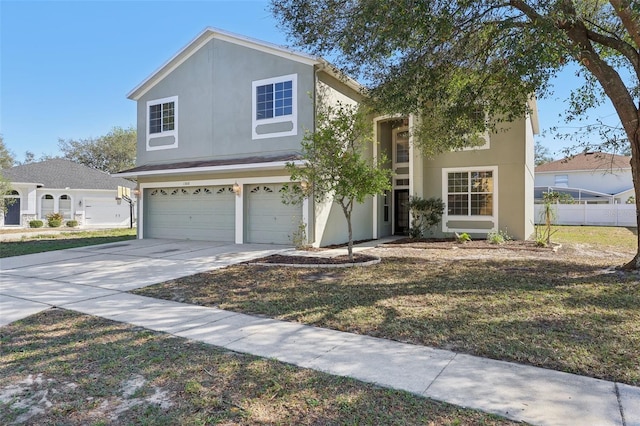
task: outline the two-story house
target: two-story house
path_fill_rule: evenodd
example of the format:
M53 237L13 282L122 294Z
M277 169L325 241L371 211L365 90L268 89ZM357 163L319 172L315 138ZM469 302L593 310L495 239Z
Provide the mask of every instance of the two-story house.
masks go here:
M361 100L361 88L356 81L343 78L324 60L277 46L215 29L208 28L128 94L137 104L138 138L137 166L117 175L137 178L140 191L138 225L139 238L165 238L234 241L238 243L289 243L301 223L305 225L308 240L317 246L346 242L347 236L346 224L339 206L329 202L317 206L311 199L300 205L282 204L281 190L290 180L285 168L286 161L299 162L300 143L305 131L314 129L316 101L356 103ZM372 156L383 150L392 160L395 173L392 192L368 199L354 209L354 239L368 239L406 232L409 221L407 202L410 195L442 198L447 205L439 234L464 231L481 236L492 230L505 229L515 238L528 238L533 230L533 134L537 132L537 122L534 114L511 125L508 130L489 135L484 147L449 153L428 160L414 147L410 130L414 117L377 117L372 123L377 143L371 150Z

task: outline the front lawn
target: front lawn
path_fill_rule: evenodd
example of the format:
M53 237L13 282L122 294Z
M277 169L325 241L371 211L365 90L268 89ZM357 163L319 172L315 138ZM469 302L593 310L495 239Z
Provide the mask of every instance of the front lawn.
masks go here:
M122 228L115 229L110 229L90 231L76 231L64 232L59 234L41 233L34 232L18 241L3 241L0 245L0 258L73 248L136 239L136 229Z
M583 244L593 245L602 247L615 248L623 250L631 250L635 251L637 247L637 228L615 227L587 226L554 226L552 240L562 243Z
M364 268L337 269L270 267L239 265L168 282L136 291L140 294L208 306L396 340L533 365L636 385L640 385L640 285L637 275L623 274L606 268L622 264L632 257L633 251L621 248L603 250L602 246L566 243L558 253L496 250L377 249L371 252L383 256L380 264Z
M119 323L62 310L52 309L0 329L0 424L58 425L203 425L207 424L266 425L286 424L295 425L379 424L390 425L432 424L437 425L506 425L515 423L495 416L426 399L404 392L380 388L353 380L295 367L275 361L231 352L200 343Z

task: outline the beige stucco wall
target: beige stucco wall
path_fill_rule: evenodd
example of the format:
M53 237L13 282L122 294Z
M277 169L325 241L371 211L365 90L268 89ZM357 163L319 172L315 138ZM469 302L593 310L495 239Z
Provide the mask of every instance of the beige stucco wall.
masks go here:
M341 207L330 199L322 203L317 203L314 208L313 235L313 245L318 246L323 246L348 242L348 229L346 220ZM334 105L339 102L346 105L355 105L361 99L361 95L332 76L323 72L317 72L317 98L316 102L330 105ZM372 198L368 198L363 204L356 204L353 209L352 218L353 236L354 240L359 240L372 238L373 232L373 209ZM371 155L371 151L366 154Z
M447 203L446 194L443 194L443 169L472 167L479 169L486 167L497 167L497 193L496 191L498 209L493 226L508 233L512 238L523 239L529 238L533 230L532 220L533 216L533 176L527 162L531 161L532 166L533 141L532 132L529 139L526 119L509 124L508 129L504 129L490 135L490 149L475 149L442 154L434 158L424 160L422 183L423 188L421 192L416 191L412 194L425 198L440 197ZM486 228L486 223L476 223L455 218L448 227ZM471 236L484 236L487 232L479 232ZM443 227L440 227L439 231L441 235Z

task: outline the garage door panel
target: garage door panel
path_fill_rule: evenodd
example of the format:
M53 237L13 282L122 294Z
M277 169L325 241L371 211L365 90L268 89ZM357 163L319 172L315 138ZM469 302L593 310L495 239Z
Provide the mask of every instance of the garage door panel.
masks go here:
M302 210L300 205L287 205L282 202L281 191L284 184L271 184L267 185L262 184L248 186L246 199L247 205L246 213L247 223L247 242L260 243L291 244L293 236L302 217Z
M232 189L227 186L207 186L209 187L179 188L161 188L145 191L145 236L155 238L232 241L235 237L235 202Z

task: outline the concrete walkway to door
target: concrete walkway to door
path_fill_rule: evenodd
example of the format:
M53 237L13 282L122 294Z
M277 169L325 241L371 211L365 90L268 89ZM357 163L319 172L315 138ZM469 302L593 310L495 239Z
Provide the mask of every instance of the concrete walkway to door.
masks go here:
M128 294L129 290L267 255L284 250L282 246L222 244L185 241L138 240L10 258L1 259L0 300L0 326L54 306L127 323L200 341L232 350L276 359L300 366L407 391L430 398L501 415L508 418L541 425L597 425L640 426L640 388L546 369L487 359L436 349L230 312L222 310Z

